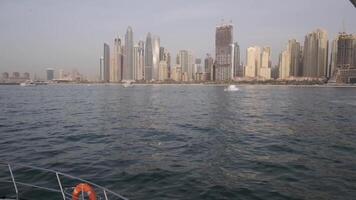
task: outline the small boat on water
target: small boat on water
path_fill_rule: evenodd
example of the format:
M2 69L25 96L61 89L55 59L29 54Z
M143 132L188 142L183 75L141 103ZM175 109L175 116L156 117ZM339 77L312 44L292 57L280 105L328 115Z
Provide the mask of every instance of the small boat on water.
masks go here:
M25 87L32 86L36 86L37 84L35 82L31 81L26 81L21 83L20 82L20 86Z
M49 169L26 165L18 164L12 164L0 162L0 190L1 188L0 200L21 200L38 199L36 198L45 199L82 200L86 199L93 200L112 200L110 199L128 200L128 199L108 189L89 181L67 174ZM28 179L29 176L33 178ZM34 177L38 177L35 180ZM4 188L9 188L5 190Z
M123 87L126 88L133 87L134 86L131 81L126 81L125 83L124 81Z
M225 91L239 91L239 89L240 88L236 87L236 85L230 85L223 90Z

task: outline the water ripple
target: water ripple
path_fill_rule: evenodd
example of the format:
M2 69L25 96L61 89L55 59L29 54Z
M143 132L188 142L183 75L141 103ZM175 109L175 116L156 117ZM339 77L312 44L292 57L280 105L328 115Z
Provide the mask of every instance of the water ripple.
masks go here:
M0 86L0 160L22 163L63 171L96 182L132 199L331 199L354 199L356 195L356 109L353 102L355 89L350 89L255 86L240 86L239 93L226 93L221 86L138 86L128 89L118 86L51 85L43 87L24 88L13 86ZM41 184L50 184L53 177L32 172L17 178L32 181L41 179ZM13 190L0 182L0 197ZM6 169L0 169L0 180L8 178ZM43 195L35 198L44 199Z

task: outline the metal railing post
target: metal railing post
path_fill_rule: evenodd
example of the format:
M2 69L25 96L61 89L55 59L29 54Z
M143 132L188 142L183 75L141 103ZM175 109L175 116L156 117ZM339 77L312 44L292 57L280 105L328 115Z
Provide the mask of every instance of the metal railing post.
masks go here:
M8 166L12 180L12 182L13 182L16 194L16 199L18 199L18 189L14 178L12 170L10 164L8 164Z
M107 194L105 188L104 191L103 189L104 193L105 200L108 200Z
M56 173L57 181L58 179L58 184L59 184L63 199L63 200L67 200L66 199L62 186L59 175L57 174L59 173Z

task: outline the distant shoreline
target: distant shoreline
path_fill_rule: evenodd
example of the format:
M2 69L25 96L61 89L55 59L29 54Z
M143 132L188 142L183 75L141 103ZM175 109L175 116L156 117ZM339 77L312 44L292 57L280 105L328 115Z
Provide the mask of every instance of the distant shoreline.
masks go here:
M132 83L133 86L187 86L220 86L222 87L230 85L245 86L260 86L281 87L285 86L294 87L299 87L332 88L356 88L356 84L278 84L268 83L270 84L262 83L238 83L234 82L236 83ZM88 82L72 82L68 83L50 83L46 86L61 85L100 85L107 86L122 85L125 83L108 83ZM15 86L19 86L19 83L0 83L0 86L9 85Z

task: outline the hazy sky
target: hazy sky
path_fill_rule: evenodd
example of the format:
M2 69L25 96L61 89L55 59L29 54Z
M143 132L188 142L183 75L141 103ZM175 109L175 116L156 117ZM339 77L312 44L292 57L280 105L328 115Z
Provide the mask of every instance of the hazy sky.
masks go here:
M333 39L342 28L343 20L348 33L356 33L356 10L348 0L205 0L148 0L107 1L41 0L0 0L0 72L26 71L40 75L44 75L44 69L48 67L67 70L76 69L90 77L97 76L99 67L99 58L102 54L103 42L113 44L113 38L117 35L124 37L128 25L133 27L135 43L140 39L144 40L148 31L161 37L161 45L167 48L174 57L178 50L183 49L191 50L198 57L204 57L206 53L214 54L214 45L215 27L224 19L234 24L234 40L240 44L242 59L245 63L245 54L246 48L253 45L268 46L272 48L273 65L277 62L279 52L286 46L288 39L295 38L302 42L306 33L310 32L320 27L326 30L329 34L329 39Z

